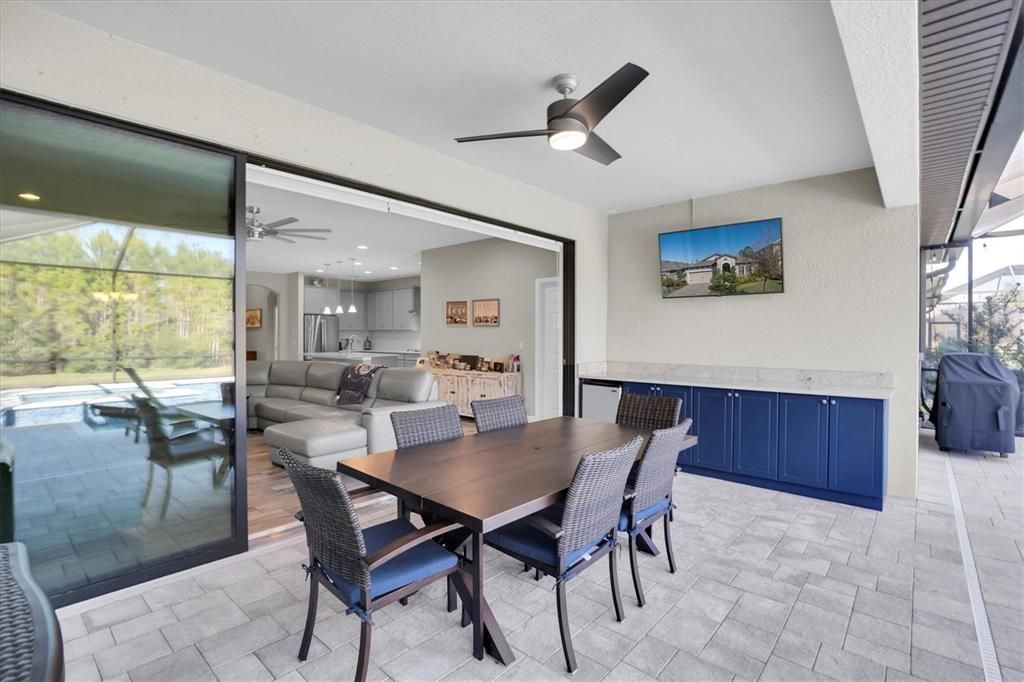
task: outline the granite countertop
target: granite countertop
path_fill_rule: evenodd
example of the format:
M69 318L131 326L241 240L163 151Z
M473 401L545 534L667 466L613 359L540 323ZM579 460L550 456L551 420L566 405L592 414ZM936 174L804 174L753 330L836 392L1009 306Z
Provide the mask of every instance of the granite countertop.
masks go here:
M854 373L788 370L752 370L748 368L712 368L708 371L690 372L683 366L657 366L640 363L642 367L629 367L627 363L613 363L619 367L580 367L579 378L601 380L758 391L889 400L894 390L882 381L872 381L869 373Z

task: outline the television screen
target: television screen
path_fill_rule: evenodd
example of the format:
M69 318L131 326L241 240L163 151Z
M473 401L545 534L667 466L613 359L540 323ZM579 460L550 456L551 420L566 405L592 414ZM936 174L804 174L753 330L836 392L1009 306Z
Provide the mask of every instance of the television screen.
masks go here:
M770 219L659 234L662 298L677 298L775 293L783 293L783 260L781 218Z

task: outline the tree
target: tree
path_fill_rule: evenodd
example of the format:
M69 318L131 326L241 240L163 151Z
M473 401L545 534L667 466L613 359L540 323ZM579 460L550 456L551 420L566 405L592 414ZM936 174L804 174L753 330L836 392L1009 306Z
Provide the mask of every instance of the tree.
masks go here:
M966 350L988 354L998 358L1003 364L1012 369L1024 369L1024 293L1020 284L1016 283L1011 289L986 296L981 302L975 301L972 317L972 336L967 344ZM964 313L961 309L947 313L950 319L965 326ZM961 341L960 347L951 347L946 351L965 350Z
M710 291L720 294L732 294L736 293L737 278L734 272L730 271L720 273L713 278L709 286Z

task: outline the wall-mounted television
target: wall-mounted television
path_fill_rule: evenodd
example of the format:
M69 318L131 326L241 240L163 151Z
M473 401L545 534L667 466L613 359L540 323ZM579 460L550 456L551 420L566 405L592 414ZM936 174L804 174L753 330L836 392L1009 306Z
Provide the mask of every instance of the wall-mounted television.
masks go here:
M783 292L782 218L775 218L739 223L663 233L659 235L661 289L663 298L681 298L759 294Z

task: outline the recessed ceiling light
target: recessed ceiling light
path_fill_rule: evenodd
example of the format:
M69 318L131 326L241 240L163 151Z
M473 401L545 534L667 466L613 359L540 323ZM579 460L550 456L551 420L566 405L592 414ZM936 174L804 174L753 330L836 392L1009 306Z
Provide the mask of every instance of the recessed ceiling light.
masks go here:
M322 273L324 272L323 268L318 268L314 271L317 273Z
M18 198L27 201L35 202L41 200L40 196L36 194L28 192L18 194Z
M396 266L390 266L389 269L393 271L398 270L398 267Z
M363 265L363 263L355 260L354 265L359 266Z
M372 274L373 271L371 270L364 270L364 274Z
M358 244L357 249L362 250L367 250L368 248L368 246L364 245L359 245Z

